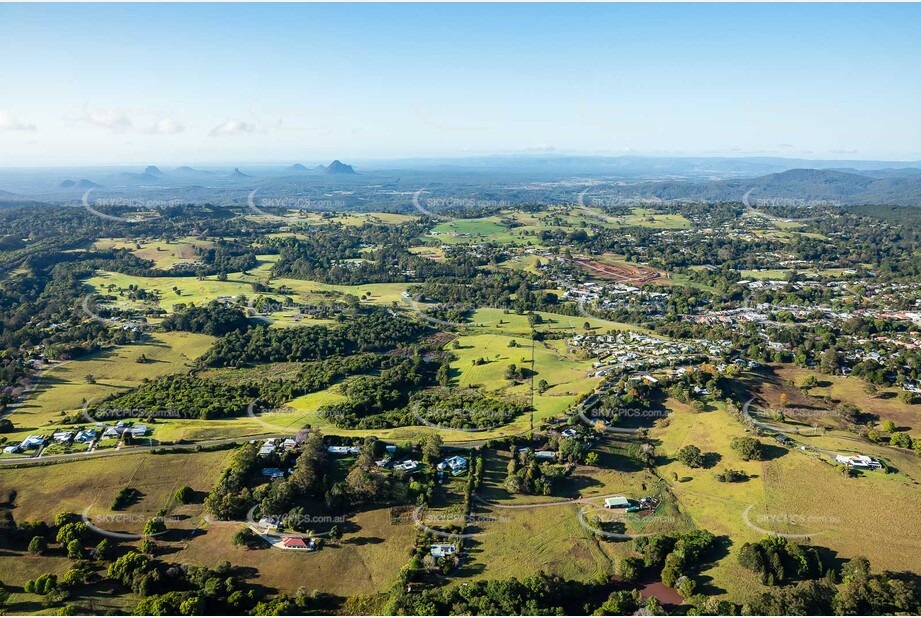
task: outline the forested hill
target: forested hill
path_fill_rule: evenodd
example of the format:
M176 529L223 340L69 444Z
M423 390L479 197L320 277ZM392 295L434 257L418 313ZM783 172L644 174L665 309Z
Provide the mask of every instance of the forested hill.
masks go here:
M830 170L798 169L747 179L735 179L701 183L677 181L653 182L618 186L610 188L610 193L623 197L652 198L667 200L723 201L740 201L745 193L753 189L752 199L787 199L809 201L827 201L845 204L879 204L913 206L921 206L921 176L912 168L907 168L903 174L876 178L861 174Z

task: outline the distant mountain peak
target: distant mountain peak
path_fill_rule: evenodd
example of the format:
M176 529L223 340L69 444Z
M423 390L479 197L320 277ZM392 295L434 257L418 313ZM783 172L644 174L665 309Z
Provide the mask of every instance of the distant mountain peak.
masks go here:
M76 182L70 179L67 179L60 184L60 187L65 189L74 188L85 189L98 188L102 186L90 180L86 179L82 179Z
M304 172L311 171L307 167L300 163L296 163L291 165L287 168L288 171L299 172Z
M156 176L164 176L163 172L156 166L151 165L146 168L144 173L149 175Z
M234 172L230 175L235 178L246 178L250 177L249 175L242 172L241 172L239 168L234 168Z
M345 164L338 160L334 160L326 169L325 172L328 174L356 174L352 166Z

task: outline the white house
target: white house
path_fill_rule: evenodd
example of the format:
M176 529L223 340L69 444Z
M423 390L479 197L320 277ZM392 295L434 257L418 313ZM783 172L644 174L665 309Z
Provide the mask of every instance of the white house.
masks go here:
M874 469L879 469L883 466L876 460L864 455L837 455L835 458L837 462L841 463L854 468L876 470Z
M437 469L442 471L449 470L452 474L456 475L464 473L467 469L468 463L466 458L459 456L454 456L436 465Z
M417 469L419 465L419 462L411 460L407 460L403 462L394 466L395 471L396 470L411 471Z
M439 558L452 555L456 553L456 546L452 544L432 544L430 547L430 552L433 557Z
M20 445L22 450L28 450L34 448L38 448L44 445L45 441L45 437L40 435L30 435Z

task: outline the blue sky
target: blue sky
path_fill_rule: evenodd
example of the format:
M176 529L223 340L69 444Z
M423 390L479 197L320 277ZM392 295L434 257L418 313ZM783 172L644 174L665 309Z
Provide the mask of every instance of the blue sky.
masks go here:
M815 158L921 159L921 5L787 4L675 4L249 5L16 5L0 4L0 165L313 161L527 152L622 154L764 155Z

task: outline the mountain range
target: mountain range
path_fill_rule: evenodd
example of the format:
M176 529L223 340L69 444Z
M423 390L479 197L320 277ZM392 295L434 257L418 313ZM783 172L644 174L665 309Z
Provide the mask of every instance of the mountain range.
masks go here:
M760 199L767 198L809 201L826 201L844 204L880 204L921 206L921 170L913 167L900 170L880 170L875 174L839 171L835 170L797 169L752 178L722 180L706 182L666 181L622 184L606 188L605 193L623 197L650 198L666 200L715 201L739 201L749 190Z

